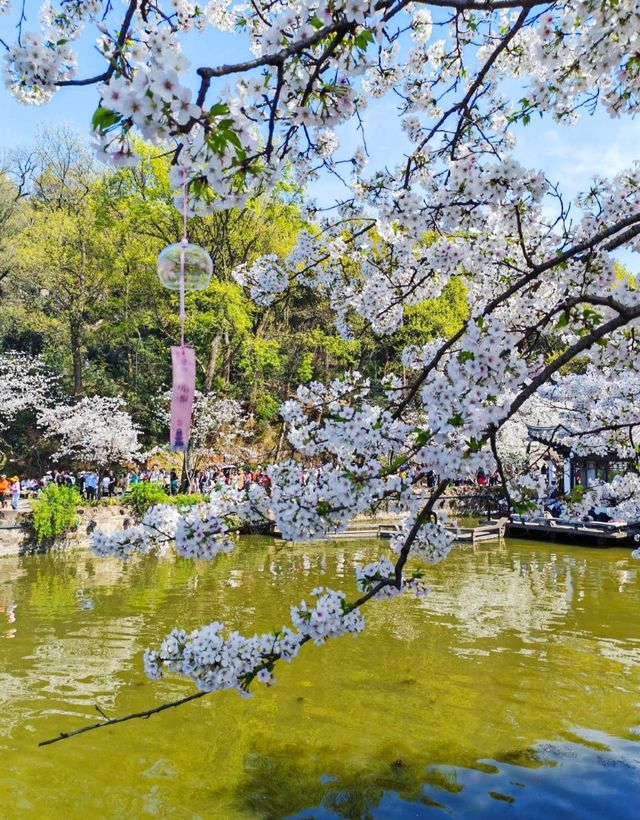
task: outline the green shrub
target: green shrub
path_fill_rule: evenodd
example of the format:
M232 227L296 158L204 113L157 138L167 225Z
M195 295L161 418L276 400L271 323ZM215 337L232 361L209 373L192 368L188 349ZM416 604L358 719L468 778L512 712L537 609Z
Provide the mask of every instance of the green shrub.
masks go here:
M122 500L131 507L135 518L140 521L150 507L160 504L174 504L181 508L191 507L204 502L206 498L199 494L178 494L170 497L158 484L142 483L130 487Z
M190 507L202 503L206 500L204 496L196 493L197 494L178 494L170 498L169 502L181 507Z
M276 397L267 393L264 393L256 399L256 408L255 406L256 417L260 420L269 421L275 418L278 414L281 403L281 401Z
M124 497L124 502L128 504L132 509L135 518L139 520L143 518L147 510L151 507L160 504L165 504L170 503L171 499L163 489L156 484L145 482L130 487Z
M39 497L33 504L33 526L38 544L49 539L60 537L77 527L79 520L77 508L82 501L80 494L74 487L59 486L52 482L42 492Z

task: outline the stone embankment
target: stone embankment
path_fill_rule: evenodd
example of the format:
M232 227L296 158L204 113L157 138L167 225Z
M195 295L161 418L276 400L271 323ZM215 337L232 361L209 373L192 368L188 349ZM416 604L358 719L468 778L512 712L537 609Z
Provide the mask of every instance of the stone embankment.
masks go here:
M79 526L65 537L56 541L53 547L89 548L89 536L95 527L111 532L120 529L131 524L130 512L125 506L91 507L80 507L78 511L80 521ZM0 557L43 551L51 548L51 544L38 545L29 522L30 514L27 504L18 512L8 509L0 510Z
M30 514L30 503L22 501L19 512L8 509L0 510L0 557L42 551L55 547L89 548L89 535L95 527L111 532L128 526L132 523L130 510L125 506L82 507L78 510L80 521L77 529L53 544L37 545L29 522ZM451 518L469 518L490 517L498 514L498 505L501 494L500 488L465 489L452 487L441 499L439 506L447 512ZM350 530L367 530L393 527L400 522L401 517L381 511L375 516L358 516L348 525Z

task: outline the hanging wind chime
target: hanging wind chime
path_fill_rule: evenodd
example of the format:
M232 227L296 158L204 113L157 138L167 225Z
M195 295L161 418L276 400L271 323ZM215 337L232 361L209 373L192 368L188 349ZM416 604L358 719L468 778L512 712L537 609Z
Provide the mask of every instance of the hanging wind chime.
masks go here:
M157 262L158 277L163 286L170 290L179 292L180 300L180 345L171 347L173 378L171 402L170 447L173 451L186 451L189 443L195 384L196 365L194 348L186 344L184 336L186 315L185 300L186 291L206 290L211 280L213 268L212 259L203 247L189 243L187 233L187 181L185 173L183 185L183 198L182 207L183 229L181 242L167 246L160 252Z

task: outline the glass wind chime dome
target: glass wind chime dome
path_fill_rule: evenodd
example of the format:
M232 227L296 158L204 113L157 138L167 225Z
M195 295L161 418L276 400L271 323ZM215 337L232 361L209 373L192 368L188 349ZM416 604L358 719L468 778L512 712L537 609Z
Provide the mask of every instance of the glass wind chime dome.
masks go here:
M213 264L210 256L204 248L194 244L181 242L167 246L160 252L157 262L157 269L159 280L164 287L173 291L180 291L182 270L184 270L184 288L185 292L205 290L211 282L213 270ZM182 256L184 252L184 268L182 268Z

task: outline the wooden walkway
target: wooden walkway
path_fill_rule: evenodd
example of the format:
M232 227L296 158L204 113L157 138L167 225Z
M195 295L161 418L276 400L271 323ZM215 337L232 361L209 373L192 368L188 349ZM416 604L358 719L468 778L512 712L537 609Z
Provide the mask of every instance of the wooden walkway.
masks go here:
M474 544L482 542L504 539L508 518L501 518L475 527L458 527L456 541L470 542ZM448 528L455 532L455 528Z
M486 541L492 541L504 538L507 521L505 518L474 527L446 528L450 531L456 533L456 541L474 544ZM363 524L362 526L341 532L328 533L324 539L335 540L375 538L388 539L393 538L398 532L398 526L388 525Z
M590 546L611 547L638 546L636 541L640 541L640 526L623 523L605 522L572 522L561 519L534 518L528 521L510 520L507 525L507 534L511 537L530 538L538 540L561 541L579 543Z

